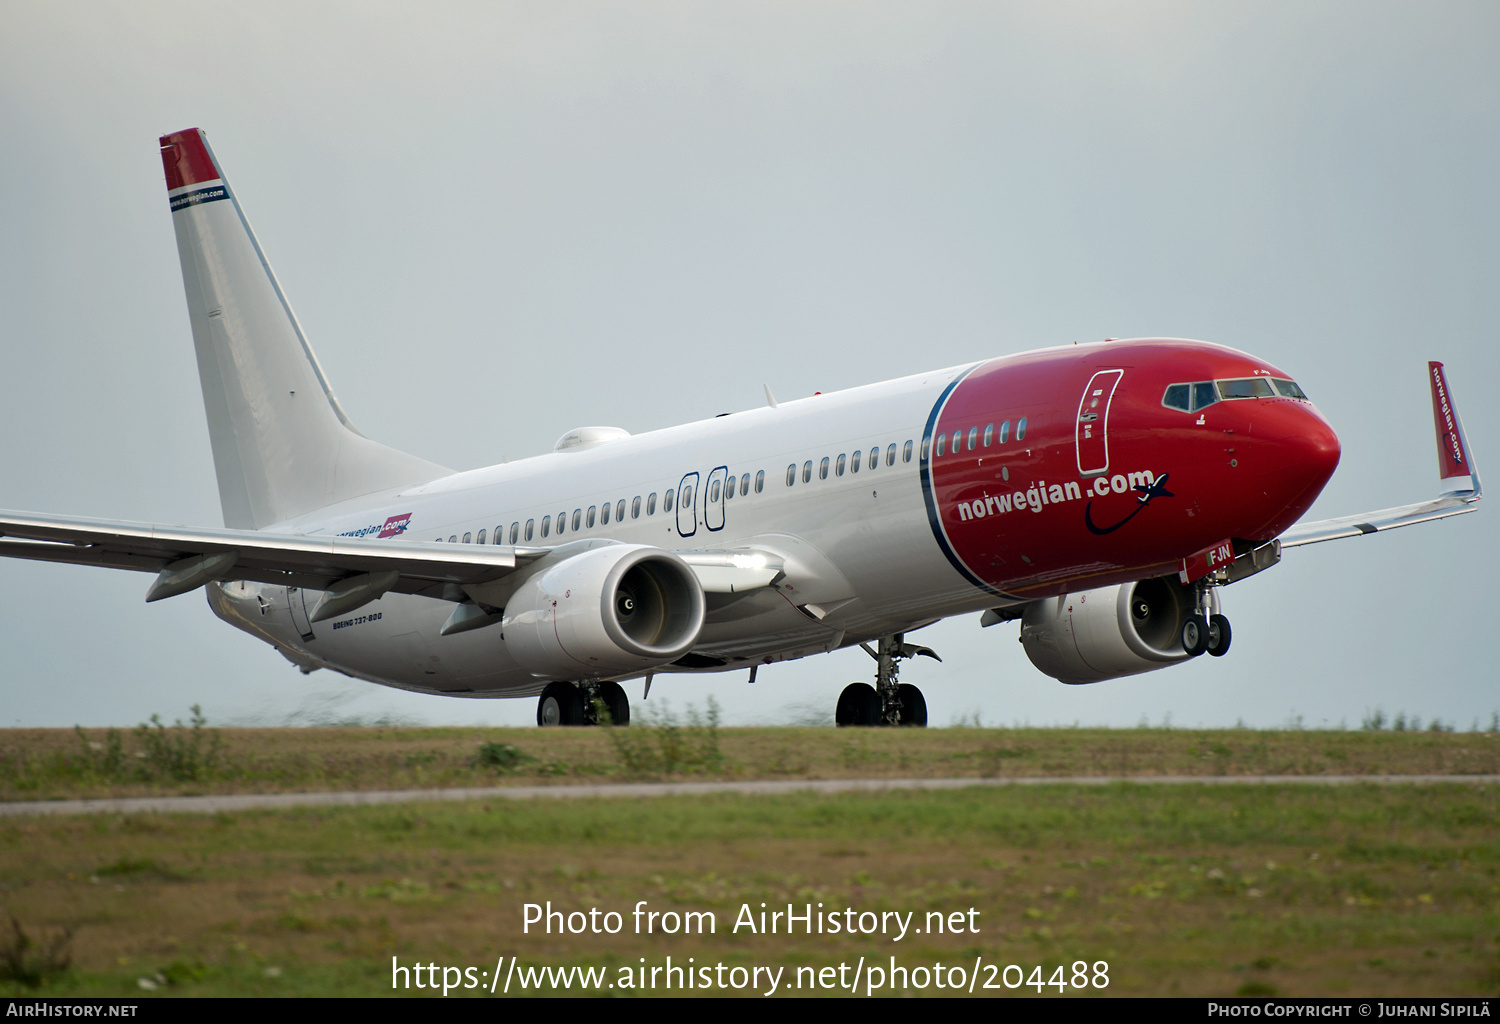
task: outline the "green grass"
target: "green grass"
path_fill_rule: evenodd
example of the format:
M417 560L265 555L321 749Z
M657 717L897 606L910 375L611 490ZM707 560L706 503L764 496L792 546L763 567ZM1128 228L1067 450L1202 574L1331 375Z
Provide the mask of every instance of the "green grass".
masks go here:
M620 729L411 729L405 728L209 729L196 715L192 725L147 724L127 734L116 730L0 730L0 800L337 789L374 789L554 784L672 778L768 778L1089 776L1291 774L1500 774L1500 737L1493 733L1357 731L1146 729L1027 729L838 730L826 728L719 728L711 715L703 719Z
M490 970L500 954L535 964L637 966L641 957L797 968L896 955L901 961L1055 966L1107 959L1113 994L1494 995L1500 988L1500 787L1139 787L1125 785L906 793L469 803L261 812L200 817L148 815L0 820L0 905L40 940L74 928L70 967L48 972L37 987L0 980L0 993L60 995L387 994L392 958ZM875 911L979 911L979 935L914 935L899 944L869 936L726 934L741 905L765 902ZM521 934L522 904L550 901L561 910L630 910L640 899L656 910L712 910L721 926L713 936Z

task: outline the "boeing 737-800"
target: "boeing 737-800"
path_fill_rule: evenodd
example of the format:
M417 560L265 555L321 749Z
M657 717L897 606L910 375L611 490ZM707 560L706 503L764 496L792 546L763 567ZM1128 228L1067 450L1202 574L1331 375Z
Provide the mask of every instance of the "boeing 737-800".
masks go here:
M459 473L364 438L346 418L203 132L191 128L160 139L225 526L222 530L0 512L0 555L154 572L148 602L203 588L217 616L271 644L305 672L320 668L421 693L474 697L538 697L538 724L626 723L630 707L620 682L664 672L741 671L858 644L876 658L875 684L854 683L838 699L840 725L926 724L923 694L896 680L901 659L931 652L905 637L946 616L981 612L984 626L1017 619L1027 655L1044 674L1074 684L1152 671L1231 647L1220 589L1277 564L1285 549L1472 512L1482 491L1441 363L1428 364L1439 453L1440 495L1424 503L1298 526L1340 461L1338 438L1290 374L1240 350L1180 339L1117 340L1022 353L823 395L763 407L636 436L614 427L585 427L565 433L550 454Z

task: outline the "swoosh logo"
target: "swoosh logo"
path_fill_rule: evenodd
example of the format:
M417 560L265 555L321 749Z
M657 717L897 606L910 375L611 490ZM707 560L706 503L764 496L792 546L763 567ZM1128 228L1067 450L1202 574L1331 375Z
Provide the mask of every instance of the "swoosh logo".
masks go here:
M1106 527L1100 527L1093 522L1091 515L1092 500L1085 507L1085 525L1091 533L1102 536L1109 534L1121 528L1149 505L1152 499L1159 497L1174 497L1173 493L1164 488L1170 474L1164 473L1148 486L1134 488L1141 495L1137 499L1137 507L1117 523Z

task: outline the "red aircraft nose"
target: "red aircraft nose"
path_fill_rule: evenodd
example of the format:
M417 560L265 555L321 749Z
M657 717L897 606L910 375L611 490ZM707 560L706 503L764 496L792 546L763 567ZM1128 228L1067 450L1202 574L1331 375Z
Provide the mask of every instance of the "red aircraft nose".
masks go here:
M1261 537L1276 536L1302 517L1316 499L1336 469L1341 455L1340 443L1333 429L1313 407L1299 403L1278 403L1276 408L1262 408L1256 416L1252 434L1269 447L1265 494L1272 499L1269 511L1273 519Z
M1313 409L1305 409L1301 419L1303 426L1302 431L1286 440L1290 471L1305 477L1310 485L1320 491L1336 469L1341 456L1341 445L1332 427Z

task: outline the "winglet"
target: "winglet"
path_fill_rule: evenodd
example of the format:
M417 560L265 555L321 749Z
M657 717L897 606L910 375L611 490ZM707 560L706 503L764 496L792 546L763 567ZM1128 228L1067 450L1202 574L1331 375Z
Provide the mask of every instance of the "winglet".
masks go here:
M1441 362L1430 361L1428 365L1442 494L1471 494L1477 499L1482 493L1482 487L1452 394Z

